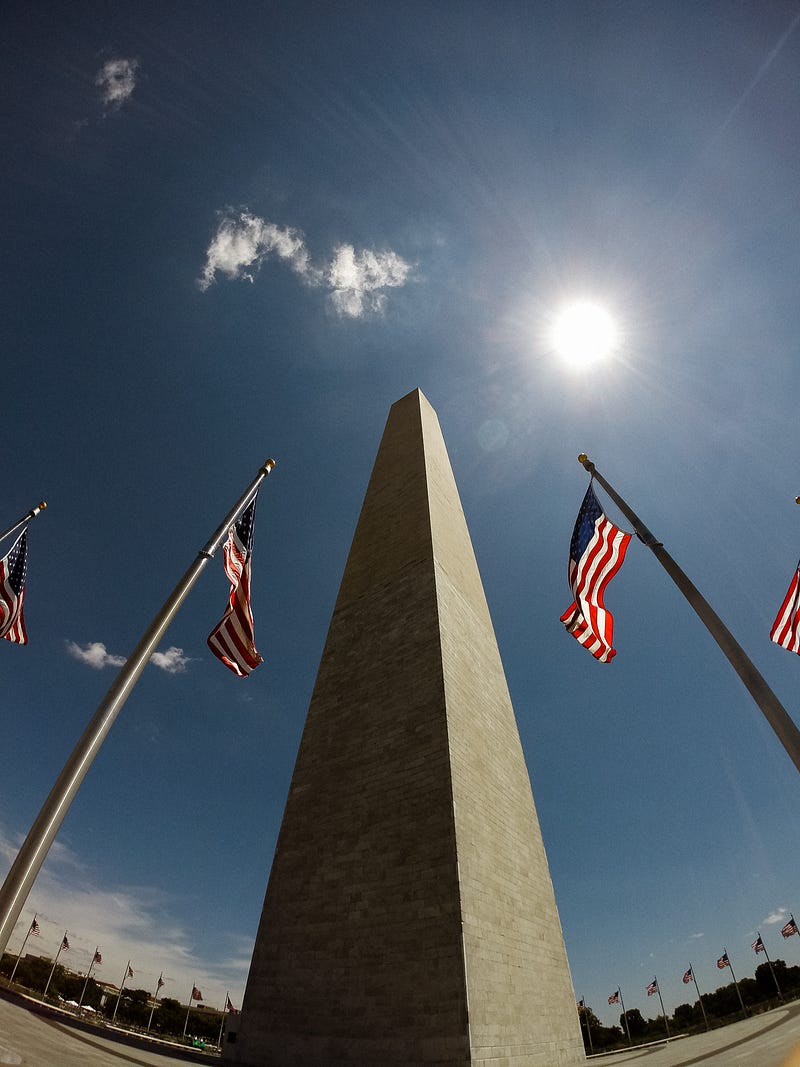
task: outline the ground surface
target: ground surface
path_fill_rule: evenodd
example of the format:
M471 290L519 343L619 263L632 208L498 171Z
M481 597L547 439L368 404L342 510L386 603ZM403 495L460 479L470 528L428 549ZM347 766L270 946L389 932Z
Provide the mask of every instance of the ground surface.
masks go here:
M619 1065L635 1067L739 1067L800 1067L800 1004L794 1004L697 1036L675 1040L668 1044L591 1058L588 1062L595 1067L609 1067Z
M22 1006L0 999L0 1065L15 1065L19 1067L128 1067L174 1067L178 1064L185 1064L187 1060L164 1053L137 1048L106 1039L98 1034L79 1031L59 1021L34 1014ZM208 1062L208 1057L198 1058L198 1062Z
M674 1040L670 1043L589 1059L591 1067L695 1067L800 1067L800 1005L794 1004L707 1034ZM59 1021L43 1018L15 1004L0 999L0 1065L23 1067L172 1067L187 1061L168 1054L126 1046L92 1033L77 1031Z

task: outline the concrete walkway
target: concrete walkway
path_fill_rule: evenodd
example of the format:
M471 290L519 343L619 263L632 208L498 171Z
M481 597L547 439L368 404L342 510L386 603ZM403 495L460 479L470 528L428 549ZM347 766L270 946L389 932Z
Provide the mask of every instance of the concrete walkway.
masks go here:
M18 1067L143 1067L186 1067L187 1058L173 1056L168 1052L152 1051L119 1043L102 1036L103 1031L84 1032L56 1019L38 1015L15 1003L0 998L0 1065ZM197 1056L197 1063L208 1063L210 1058L205 1056Z
M800 1067L800 1004L793 1004L709 1033L621 1053L590 1058L586 1067L721 1067ZM0 999L0 1065L17 1067L174 1067L186 1063L186 1059L162 1052L119 1044L96 1033L79 1031L60 1021L40 1016L15 1003ZM210 1057L198 1057L198 1062L209 1062Z
M591 1057L587 1063L592 1067L695 1067L800 1067L800 1004L793 1003L789 1005L708 1033L621 1053Z

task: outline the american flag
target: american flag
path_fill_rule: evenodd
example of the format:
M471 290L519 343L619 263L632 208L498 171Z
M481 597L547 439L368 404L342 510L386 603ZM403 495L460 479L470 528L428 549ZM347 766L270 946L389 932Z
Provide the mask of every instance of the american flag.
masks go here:
M615 1003L619 1003L619 990L608 997L608 1004L610 1005Z
M759 935L756 940L752 943L752 947L756 954L760 952L766 952L766 950L762 939L760 935Z
M682 980L684 984L687 984L693 980L693 973L691 965L684 974Z
M66 933L62 940L61 949L65 951L70 951L70 945Z
M226 995L226 1000L225 1011L234 1014L238 1014L237 1009L233 1005L230 999L229 995Z
M604 594L606 586L622 565L632 535L623 532L606 518L590 484L578 514L571 540L568 569L568 580L575 600L560 618L569 632L601 662L609 662L617 652L613 647L613 617L604 607Z
M93 963L100 965L102 964L102 956L100 952L96 951L93 958Z
M23 531L8 553L0 562L0 636L14 643L27 644L28 642L23 613L27 556L27 531Z
M134 977L134 972L132 968L129 963L127 970L127 977L132 978Z
M30 927L29 934L32 934L36 936L40 936L40 928L35 917L32 922Z
M788 938L788 937L798 933L798 927L793 917L791 917L789 922L784 925L781 930L781 933L784 938Z
M658 986L656 978L647 986L647 995L649 996L654 995L658 990Z
M800 654L800 562L793 576L787 593L770 632L770 637L773 642L790 651Z
M192 989L191 999L199 1001L203 999L201 991L194 985Z
M245 677L263 661L254 644L253 619L250 601L250 578L253 532L256 498L251 503L231 529L223 551L224 570L231 584L228 608L220 621L208 637L207 643L212 652L239 677Z
M159 978L157 984L157 991L163 986L165 985L165 981L163 980L163 976L159 976Z
M730 962L726 951L721 957L717 959L717 966L720 970L730 966Z

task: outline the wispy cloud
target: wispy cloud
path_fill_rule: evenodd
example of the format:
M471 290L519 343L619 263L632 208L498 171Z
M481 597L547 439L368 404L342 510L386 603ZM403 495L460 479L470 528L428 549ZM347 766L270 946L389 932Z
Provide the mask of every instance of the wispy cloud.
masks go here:
M411 266L393 251L377 252L369 250L358 252L348 243L337 247L326 277L331 290L330 298L334 308L339 314L351 317L362 317L367 311L382 312L385 306L386 296L383 289L405 285Z
M150 662L155 666L170 674L185 673L191 660L191 658L185 655L182 648L172 646L164 652L155 652L151 657Z
M71 640L67 642L67 652L74 658L98 671L108 667L121 667L126 661L126 657L112 654L108 652L104 643L100 642L90 642L82 646Z
M110 653L103 642L90 642L85 645L80 645L69 639L66 643L67 651L72 657L98 671L108 667L121 667L126 661L126 657ZM184 649L172 646L165 651L152 653L150 663L169 674L185 673L192 659L184 654Z
M700 939L704 937L704 932L698 932L690 935L688 939L689 941L696 940Z
M778 907L771 912L762 922L762 925L771 925L779 923L784 924L788 913L788 909L784 907Z
M116 58L107 61L97 73L95 79L95 85L100 88L103 104L108 108L115 110L119 108L131 97L136 85L136 74L138 67L138 59Z
M242 990L246 978L253 941L233 934L224 959L208 960L195 945L195 938L172 913L174 905L161 889L149 886L111 886L98 884L95 875L69 848L55 842L8 945L11 952L17 952L36 912L40 936L28 942L27 951L53 956L66 928L69 933L70 953L64 957L64 964L74 970L85 970L96 944L101 948L104 963L99 975L104 979L118 984L127 960L131 959L138 987L153 989L159 973L163 970L169 995L185 1001L193 981L203 990L205 1002L222 1008L225 990ZM0 829L0 878L4 876L17 852L17 845Z
M283 228L243 210L223 212L206 254L206 264L196 284L206 292L219 272L231 279L244 279L251 282L265 260L271 257L284 261L307 285L326 289L331 308L338 316L356 318L385 310L386 289L405 285L412 266L394 251L356 250L351 244L343 243L334 248L330 257L320 265L313 262L302 233L291 227Z
M204 292L213 282L218 271L232 279L243 278L253 283L253 271L257 271L263 261L272 254L287 262L294 271L309 281L312 275L309 256L302 234L291 228L283 228L252 215L245 210L236 215L224 213L207 252L206 265L197 284Z

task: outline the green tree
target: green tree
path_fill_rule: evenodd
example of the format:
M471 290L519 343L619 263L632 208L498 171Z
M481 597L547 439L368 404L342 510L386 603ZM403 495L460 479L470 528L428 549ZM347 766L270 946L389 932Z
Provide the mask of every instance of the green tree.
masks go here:
M620 1016L620 1026L625 1030L625 1020L627 1017L628 1031L633 1041L644 1035L647 1029L647 1024L638 1008L628 1009Z

